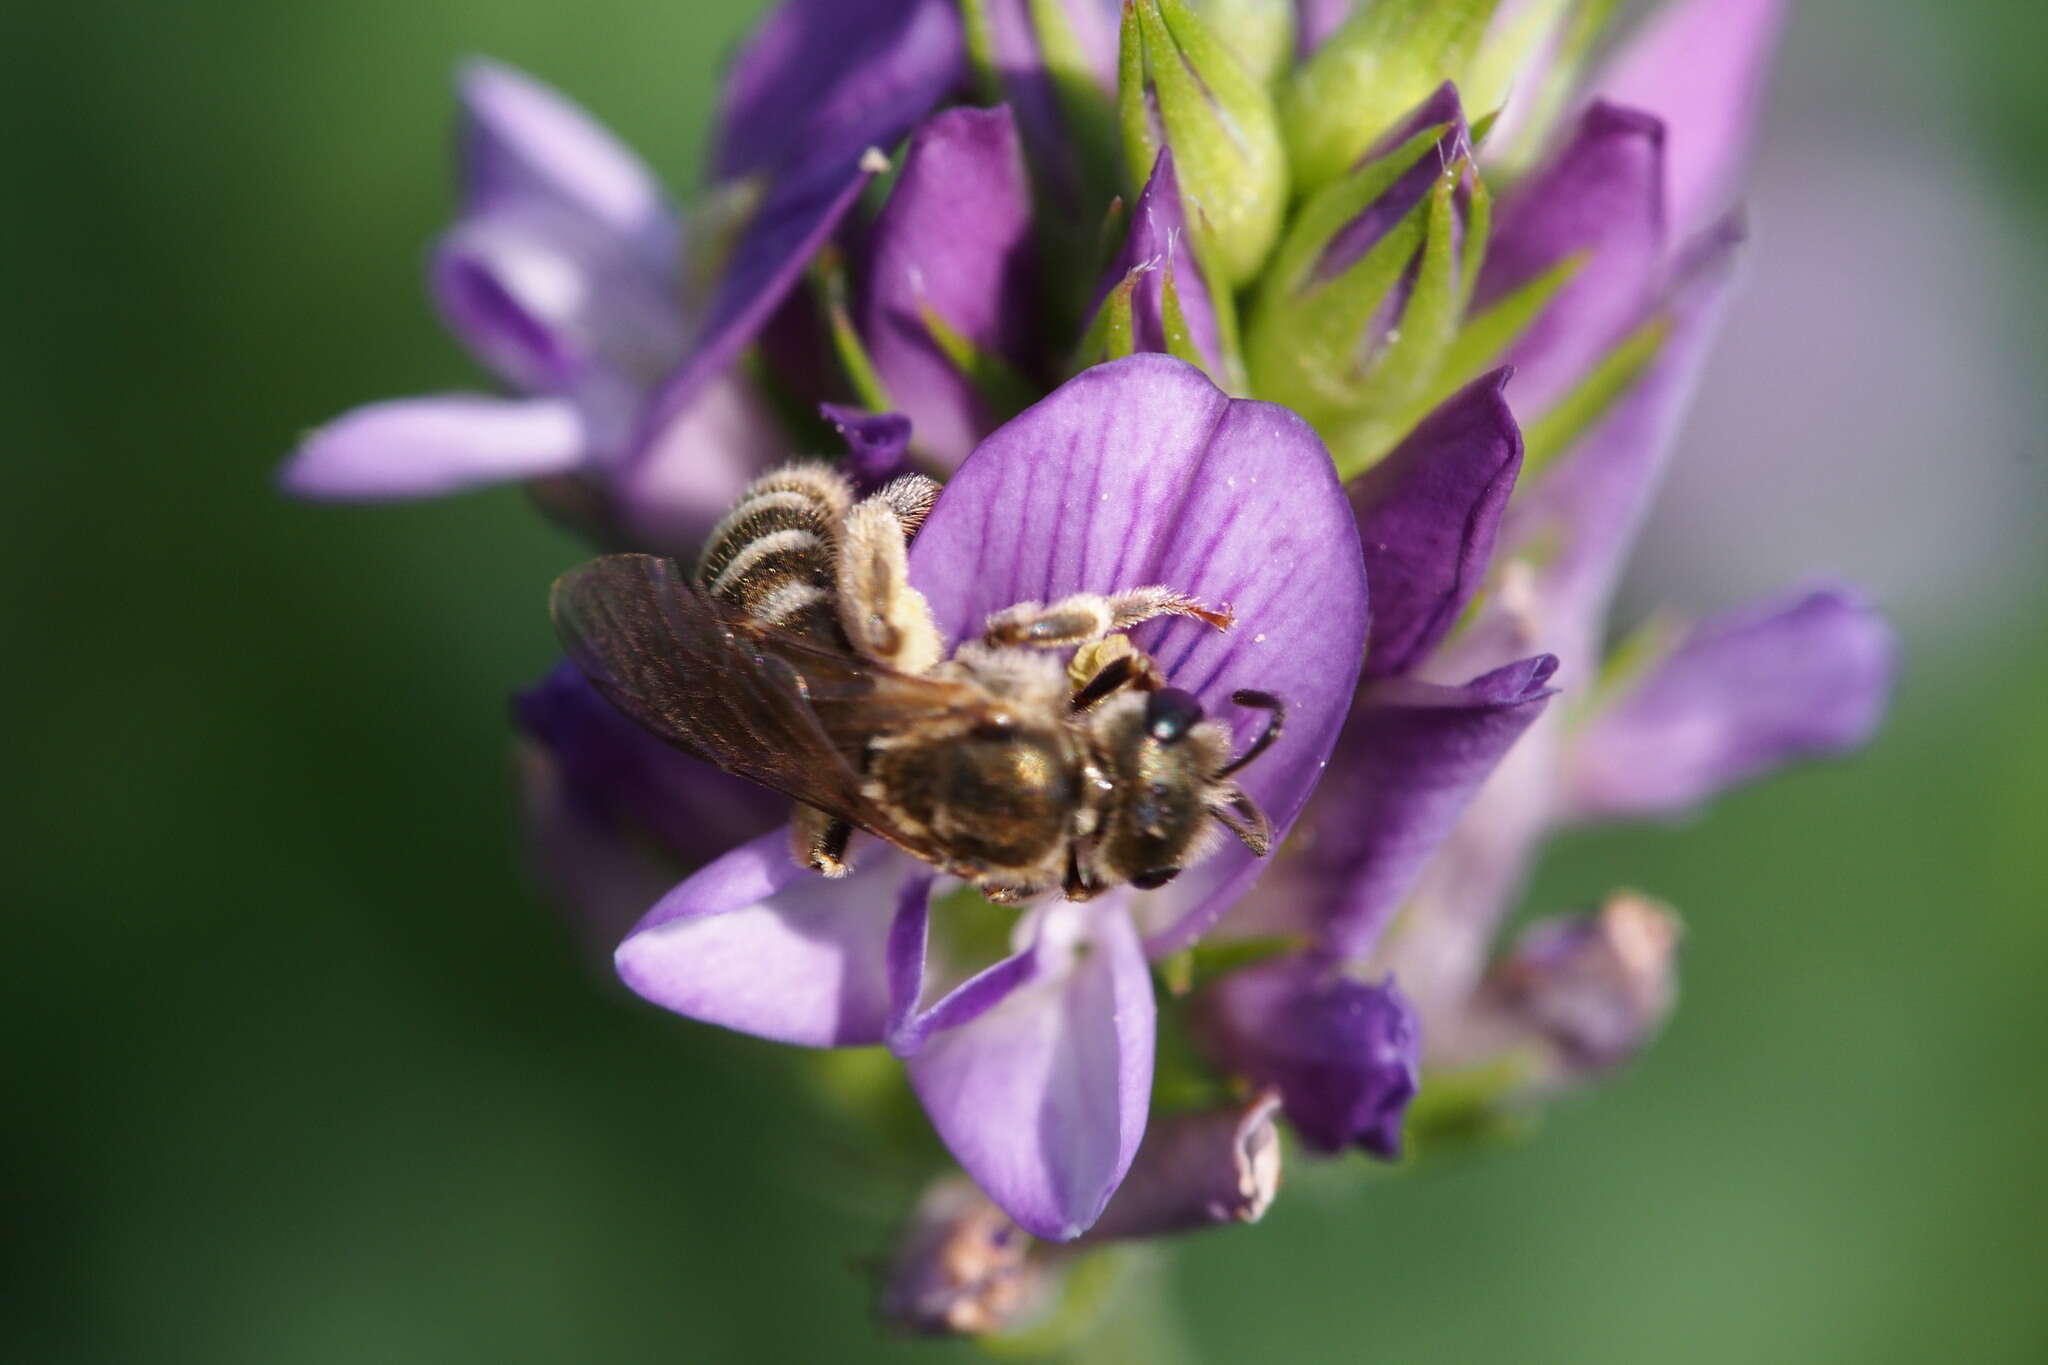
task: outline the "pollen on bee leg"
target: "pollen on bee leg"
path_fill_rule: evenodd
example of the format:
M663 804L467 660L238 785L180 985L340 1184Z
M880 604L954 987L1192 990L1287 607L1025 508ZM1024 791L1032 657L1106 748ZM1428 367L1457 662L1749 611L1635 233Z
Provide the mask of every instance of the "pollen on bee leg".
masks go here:
M837 603L841 624L851 644L862 655L907 673L923 674L943 658L943 645L925 598L909 583L903 511L884 492L857 503L843 523L837 563Z

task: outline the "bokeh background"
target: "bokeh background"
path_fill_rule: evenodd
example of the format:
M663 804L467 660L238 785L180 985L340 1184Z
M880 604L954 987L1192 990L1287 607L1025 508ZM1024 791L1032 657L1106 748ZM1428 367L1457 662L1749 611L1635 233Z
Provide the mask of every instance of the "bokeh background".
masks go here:
M0 29L7 473L0 509L8 715L4 1048L9 1061L0 1358L25 1362L831 1361L962 1355L873 1335L866 1274L899 1191L844 1145L799 1055L680 1022L622 998L521 880L511 828L504 696L548 661L543 589L578 553L508 492L367 512L285 505L270 473L299 430L362 399L473 383L420 297L422 248L446 215L450 63L474 51L519 63L578 96L682 185L695 173L716 69L757 6L580 0L353 0L347 4L74 2L9 8ZM1889 1361L2048 1359L2048 1069L2048 707L2044 567L2048 169L2047 16L2036 0L1809 0L1796 14L1757 171L1752 275L1636 575L1635 596L1708 609L1823 568L1861 576L1896 610L1910 651L1893 721L1865 758L1747 790L1688 828L1602 834L1556 847L1530 903L1558 909L1627 883L1687 912L1686 998L1664 1041L1620 1084L1557 1111L1534 1142L1392 1182L1305 1170L1263 1226L1186 1243L1149 1287L1178 1305L1183 1331L1151 1348L1184 1360Z

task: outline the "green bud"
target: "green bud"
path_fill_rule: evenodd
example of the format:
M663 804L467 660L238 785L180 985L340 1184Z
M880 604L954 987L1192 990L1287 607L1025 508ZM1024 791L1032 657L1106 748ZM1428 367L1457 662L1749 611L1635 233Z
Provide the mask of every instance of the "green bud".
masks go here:
M1205 267L1212 264L1224 285L1238 287L1255 277L1278 236L1288 194L1286 160L1270 97L1210 28L1180 0L1127 0L1123 12L1120 51L1119 109L1129 173L1135 189L1148 174L1162 145L1171 145L1190 229Z
M1269 85L1291 66L1295 45L1295 0L1195 0L1194 9L1249 76Z
M1444 81L1461 79L1478 52L1499 0L1377 0L1337 32L1287 83L1281 97L1282 121L1297 182L1305 189L1316 189L1342 176L1406 113Z

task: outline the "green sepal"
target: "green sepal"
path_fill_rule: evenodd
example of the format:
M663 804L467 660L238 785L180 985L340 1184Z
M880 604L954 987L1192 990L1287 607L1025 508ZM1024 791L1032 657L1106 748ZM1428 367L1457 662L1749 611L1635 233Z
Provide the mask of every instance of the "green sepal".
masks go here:
M811 273L826 319L835 354L845 375L862 405L875 412L893 412L896 408L849 314L847 275L843 255L836 246L826 245L815 257Z
M1376 0L1329 39L1284 87L1281 99L1281 121L1297 185L1312 191L1344 175L1395 123L1445 80L1459 80L1476 54L1499 0Z
M959 373L970 383L999 420L1006 420L1030 404L1034 397L1033 389L1002 357L986 351L947 322L926 300L918 301L919 317L935 344Z
M1295 0L1197 0L1196 8L1218 40L1233 54L1247 75L1269 86L1292 65L1296 43Z
M1161 308L1165 344L1168 353L1205 371L1210 368L1210 361L1202 355L1192 336L1180 298L1174 262L1169 258L1163 265Z
M1133 312L1133 293L1142 271L1134 268L1108 292L1077 348L1071 370L1076 372L1106 361L1132 355L1135 350L1135 330Z
M1005 99L1004 88L996 67L994 29L989 0L961 0L962 20L967 54L977 96L985 103L992 105L1000 103Z
M1182 0L1129 0L1124 9L1119 52L1119 115L1133 190L1153 165L1162 142L1171 145L1187 220L1204 262L1220 287L1238 287L1256 276L1279 235L1288 197L1286 158L1271 97Z
M1573 389L1534 421L1523 425L1524 457L1519 487L1528 487L1531 480L1609 413L1614 404L1636 383L1659 354L1673 327L1670 318L1661 316L1648 321L1610 350Z
M1530 1085L1540 1070L1540 1060L1532 1055L1511 1054L1478 1066L1451 1071L1428 1071L1407 1113L1404 1132L1405 1166L1477 1149L1521 1142L1534 1135L1542 1114L1524 1101Z

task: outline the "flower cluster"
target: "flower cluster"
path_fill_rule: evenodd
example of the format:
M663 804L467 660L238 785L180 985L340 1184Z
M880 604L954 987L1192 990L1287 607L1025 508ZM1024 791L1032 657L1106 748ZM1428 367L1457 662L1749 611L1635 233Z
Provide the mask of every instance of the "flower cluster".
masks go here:
M284 469L287 490L314 499L407 498L514 479L598 546L691 557L746 483L798 453L839 446L857 487L920 469L945 486L910 547L909 574L950 649L1008 606L1161 583L1235 615L1227 633L1186 618L1140 626L1130 638L1244 748L1262 723L1231 700L1247 687L1285 696L1286 734L1242 779L1279 841L1270 858L1231 844L1167 886L1004 909L881 840L855 843L850 876L826 880L794 862L781 799L642 732L566 664L517 699L529 826L543 874L616 949L618 974L638 995L689 1017L809 1047L887 1046L971 1184L938 1183L913 1220L887 1295L897 1319L934 1330L999 1330L1043 1308L1066 1241L1086 1245L1259 1217L1278 1178L1280 1116L1309 1150L1400 1157L1405 1138L1538 1102L1633 1057L1672 1005L1677 919L1632 892L1494 944L1544 838L1560 827L1684 814L1732 784L1862 743L1882 715L1894 660L1888 628L1852 590L1825 584L1693 624L1660 617L1610 651L1607 622L1617 582L1713 331L1743 232L1729 210L1780 13L1777 0L1672 0L1617 44L1604 0L1262 0L782 0L742 47L724 87L700 211L686 224L645 166L561 95L499 65L463 69L460 215L433 251L429 287L447 323L510 392L380 402L314 431ZM1162 1028L1186 1043L1154 1072Z

